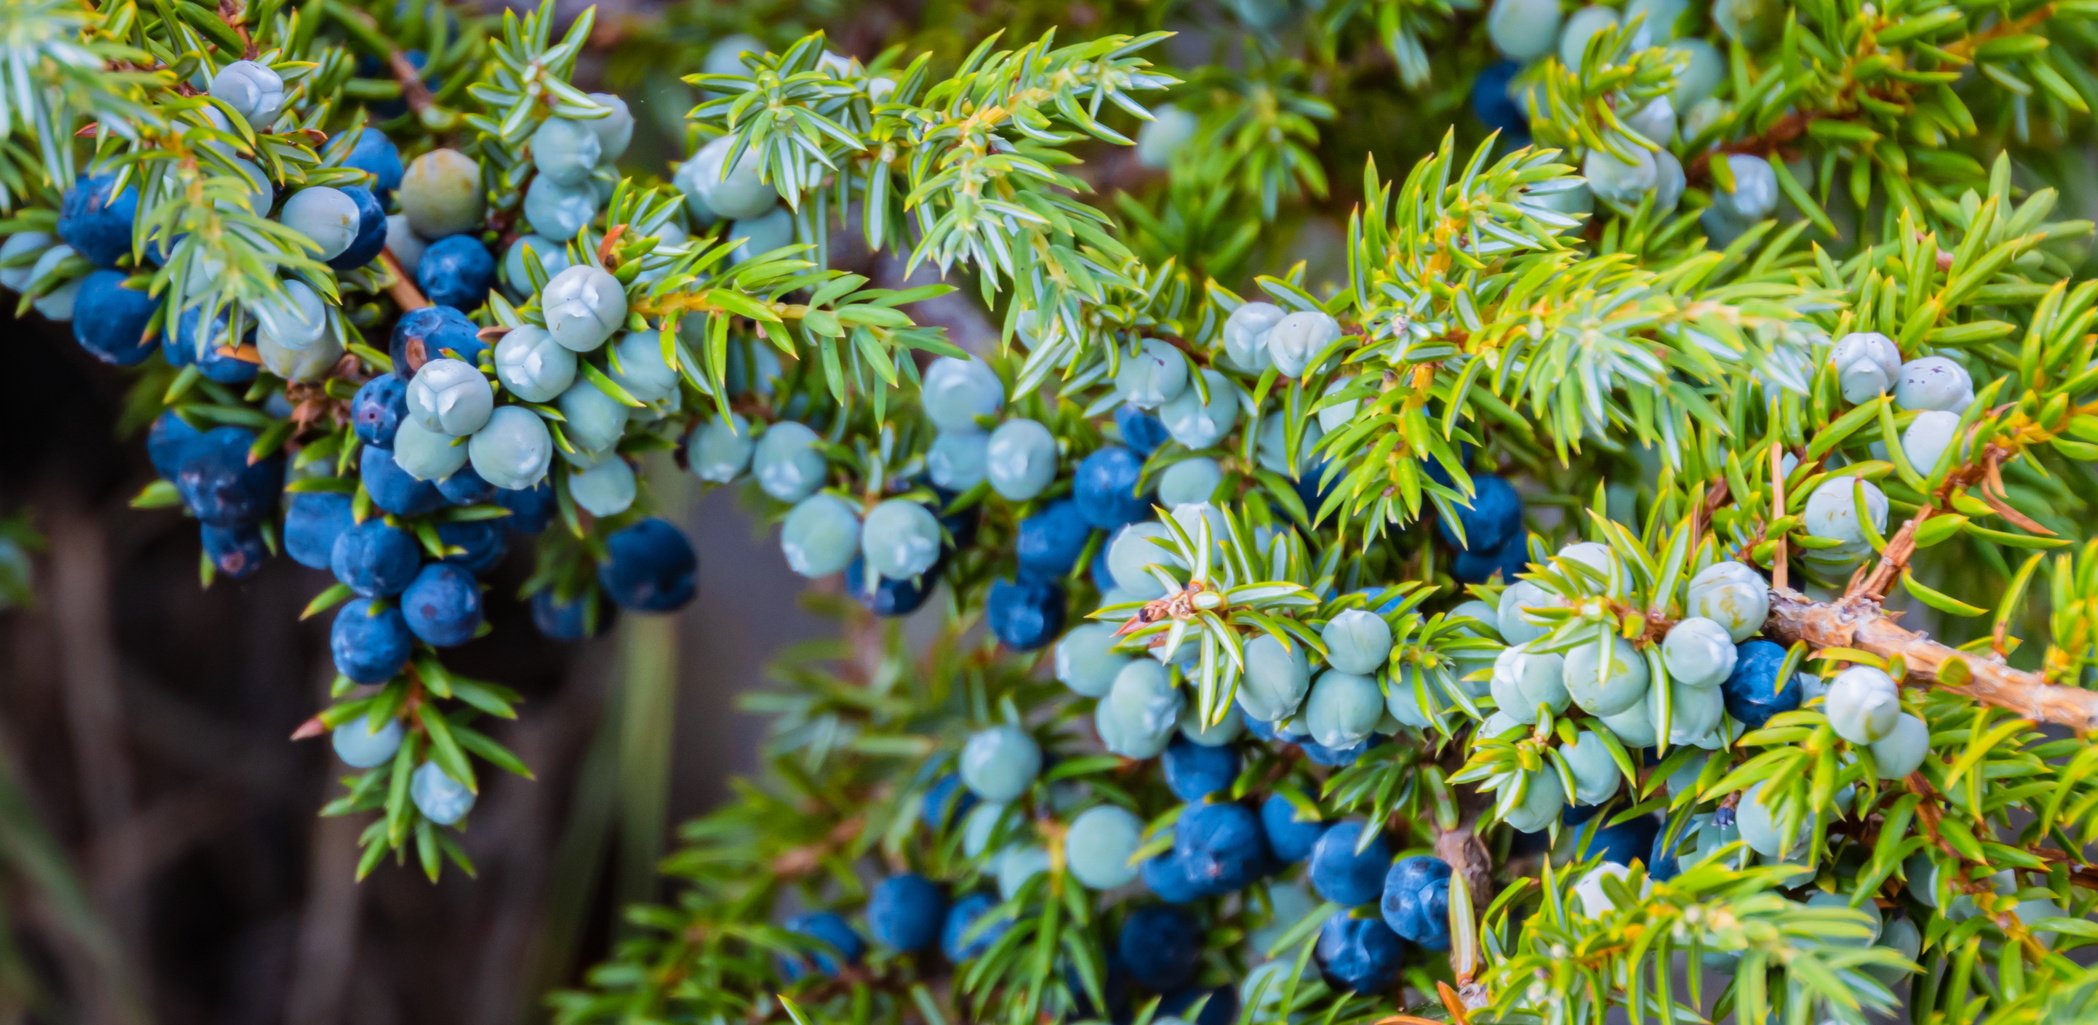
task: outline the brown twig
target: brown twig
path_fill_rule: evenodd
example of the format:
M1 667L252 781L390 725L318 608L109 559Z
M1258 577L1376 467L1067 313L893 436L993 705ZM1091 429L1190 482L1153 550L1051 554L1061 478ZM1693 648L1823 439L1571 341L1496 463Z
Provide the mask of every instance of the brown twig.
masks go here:
M1899 657L1909 678L1922 680L2034 721L2064 725L2086 734L2098 733L2098 691L2049 684L2042 676L1970 655L1895 623L1872 597L1855 596L1836 602L1818 603L1791 589L1773 589L1767 632L1785 642L1803 642L1816 649L1852 648L1887 658Z
M379 259L390 277L385 288L404 312L432 305L408 277L398 260L388 249L382 249Z

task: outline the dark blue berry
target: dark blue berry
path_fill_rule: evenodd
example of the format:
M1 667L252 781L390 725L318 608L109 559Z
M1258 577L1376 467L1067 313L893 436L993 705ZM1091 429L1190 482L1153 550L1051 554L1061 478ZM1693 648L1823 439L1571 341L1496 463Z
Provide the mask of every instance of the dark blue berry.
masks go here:
M1291 863L1302 861L1310 855L1314 845L1329 825L1318 819L1300 820L1298 808L1283 796L1276 794L1268 797L1263 803L1260 810L1261 825L1270 851L1277 860Z
M1092 533L1092 528L1074 500L1060 499L1049 503L1017 524L1015 553L1021 575L1046 580L1060 580L1074 569Z
M250 450L258 438L255 432L237 426L214 427L183 447L174 478L175 488L193 514L208 525L227 526L255 523L270 513L282 489L284 460L276 454L250 462Z
M824 976L836 976L843 965L857 964L864 956L865 942L842 916L828 911L803 914L790 919L785 924L785 929L816 941L805 956L796 958L782 957L780 964L781 975L788 981L797 981L811 971Z
M462 467L450 475L436 482L437 488L449 503L455 506L468 506L495 502L497 488L485 480L469 464Z
M1210 894L1203 883L1194 876L1186 860L1178 856L1175 851L1169 850L1145 860L1139 868L1139 878L1150 891L1162 900L1174 904L1188 903Z
M259 528L251 523L230 527L200 526L200 537L204 553L219 573L237 581L253 574L267 560L267 547Z
M353 270L364 266L376 259L385 246L387 230L387 216L383 205L372 189L355 185L337 186L358 205L359 222L356 236L345 250L327 261L328 266L339 271Z
M1163 423L1158 417L1136 406L1125 404L1116 410L1115 420L1124 444L1139 455L1148 456L1169 439L1170 435Z
M478 336L478 329L463 311L448 305L434 305L417 309L402 315L391 334L389 348L394 374L405 383L425 362L446 356L477 364L486 345Z
M81 255L100 267L113 267L131 251L132 235L138 207L138 189L128 185L120 194L115 191L117 172L81 174L64 195L57 225L58 236ZM82 312L99 313L84 303L87 297L84 292L80 298Z
M347 529L338 536L331 553L330 567L338 580L359 595L367 597L386 597L398 594L414 580L421 565L421 549L412 535L375 517Z
M1380 909L1384 923L1397 935L1426 949L1437 951L1447 950L1450 942L1449 907L1451 868L1443 859L1431 856L1412 856L1394 863L1386 876Z
M1074 498L1087 521L1096 528L1110 531L1148 517L1150 510L1149 495L1137 491L1141 475L1142 459L1130 449L1120 446L1108 446L1095 451L1080 462L1074 477Z
M413 639L400 612L391 606L360 598L345 603L338 611L331 627L330 649L338 672L356 683L378 684L388 682L405 667L412 650Z
M1802 688L1795 673L1779 687L1777 677L1787 655L1787 647L1758 638L1737 645L1737 658L1734 668L1722 685L1726 711L1750 729L1760 728L1777 714L1798 708L1802 700Z
M1505 479L1494 475L1482 474L1473 477L1474 493L1469 506L1457 505L1457 521L1463 527L1464 537L1460 540L1447 518L1437 520L1437 532L1445 543L1460 550L1485 552L1497 550L1511 538L1520 534L1522 529L1523 505L1520 495Z
M1162 905L1150 905L1134 909L1124 921L1118 935L1117 952L1137 983L1153 991L1172 990L1191 982L1198 967L1204 937L1199 924L1193 916L1178 908Z
M224 317L214 318L204 330L198 330L203 310L193 307L176 317L174 329L163 333L163 356L170 364L177 367L196 366L203 378L224 384L239 384L254 380L259 375L259 366L222 350L232 344Z
M1047 582L1024 580L996 580L991 584L986 603L986 622L993 635L1014 651L1030 651L1045 646L1057 637L1063 627L1065 598L1062 588Z
M400 423L407 415L406 400L406 381L396 374L388 373L373 377L361 385L351 400L350 413L353 429L357 436L368 445L390 448Z
M557 510L557 501L552 485L544 481L530 489L498 489L495 499L496 504L508 510L511 515L501 522L514 533L533 534L541 532L550 524Z
M1195 987L1180 990L1166 995L1162 1001L1158 1012L1161 1017L1152 1019L1159 1022L1165 1016L1172 1016L1185 1022L1189 1020L1186 1013L1198 1001L1202 1002L1200 1012L1192 1018L1192 1025L1229 1025L1238 1020L1240 1004L1236 987L1226 985L1210 989Z
M335 540L353 525L352 497L344 492L293 492L287 496L283 532L283 545L287 554L300 565L316 569L330 569Z
M1171 743L1161 757L1161 767L1169 789L1183 801L1195 802L1226 790L1239 774L1241 762L1237 749L1229 744L1211 746L1196 743L1180 736Z
M447 548L457 548L463 551L443 557L445 563L458 566L475 575L485 574L499 564L507 553L507 536L498 520L472 520L441 523L437 526L438 537Z
M420 516L438 510L445 505L444 499L433 483L416 479L397 464L390 449L368 444L360 454L359 471L362 485L377 508L391 515L406 517Z
M946 898L940 886L922 875L907 873L888 878L877 884L870 894L866 914L869 930L876 942L900 951L913 952L929 949L937 943L946 914Z
M495 279L496 263L486 246L475 235L461 234L439 239L425 249L416 272L418 285L431 302L464 310L475 309L485 302Z
M1510 85L1522 66L1516 61L1502 60L1488 65L1479 72L1473 82L1471 97L1472 111L1490 129L1513 135L1528 136L1528 121L1521 106L1510 94Z
M933 591L936 583L937 564L934 570L915 578L877 578L871 591L867 588L864 561L856 556L844 572L847 591L870 611L879 616L888 617L907 616L922 607Z
M986 892L977 892L962 897L950 907L942 926L940 943L942 952L950 961L960 962L972 959L988 952L1001 936L1011 928L1010 918L999 918L979 928L978 921L998 906L999 902L994 895Z
M1304 737L1300 738L1284 738L1297 743L1307 758L1316 764L1331 767L1342 767L1354 764L1377 742L1374 737L1344 748L1331 748Z
M948 772L937 777L921 798L920 818L928 826L936 828L946 822L957 821L976 805L976 797L963 786L958 773Z
M560 641L578 641L593 635L590 613L591 597L586 594L565 602L559 600L551 588L532 593L529 602L530 612L535 628L548 639Z
M1348 819L1333 824L1314 844L1310 855L1307 876L1314 890L1323 898L1348 906L1369 904L1381 898L1384 879L1393 858L1388 842L1379 832L1361 852L1356 849L1366 827L1362 820Z
M1624 822L1604 822L1596 826L1592 834L1584 830L1576 856L1587 858L1600 856L1606 862L1629 865L1635 860L1643 860L1651 853L1656 836L1664 823L1659 814L1640 815Z
M606 539L607 558L598 568L599 583L614 605L642 612L667 612L687 604L695 594L698 560L688 540L678 528L659 518L648 518L616 532Z
M148 358L156 347L146 335L160 304L143 290L127 287L125 272L100 268L90 273L81 283L75 302L76 313L72 321L73 334L80 346L100 361L117 366L133 366Z
M1452 561L1451 574L1461 583L1487 583L1498 574L1502 583L1512 583L1527 567L1529 556L1526 539L1520 530L1497 547L1489 550L1459 550Z
M164 412L155 419L147 434L146 446L149 460L157 475L164 479L173 480L178 471L186 449L204 433L179 417L173 410Z
M398 148L383 132L371 127L364 127L360 132L342 162L343 166L364 171L372 175L371 190L382 198L391 195L400 184L406 170Z
M1235 891L1255 881L1267 866L1269 855L1258 815L1241 804L1225 803L1190 805L1175 824L1173 852L1199 887L1212 895Z
M473 637L483 619L481 591L472 574L462 567L444 563L423 565L400 597L401 611L411 633L424 642L437 647L449 647L465 643Z
M1384 922L1376 918L1355 918L1344 910L1336 913L1322 926L1313 951L1313 956L1328 984L1338 989L1368 994L1389 990L1397 981L1404 953L1404 943Z

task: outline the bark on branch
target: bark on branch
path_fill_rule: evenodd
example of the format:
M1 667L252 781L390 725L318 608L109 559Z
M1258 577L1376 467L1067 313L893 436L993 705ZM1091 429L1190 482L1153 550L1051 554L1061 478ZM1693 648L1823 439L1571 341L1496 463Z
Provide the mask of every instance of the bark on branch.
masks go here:
M1779 588L1771 591L1771 612L1766 631L1785 642L1803 642L1815 648L1849 647L1884 657L1900 656L1909 675L2034 721L2065 725L2085 734L2098 733L2098 692L2048 683L2042 676L1966 653L1896 624L1873 598L1861 596L1837 603L1814 602L1797 591Z

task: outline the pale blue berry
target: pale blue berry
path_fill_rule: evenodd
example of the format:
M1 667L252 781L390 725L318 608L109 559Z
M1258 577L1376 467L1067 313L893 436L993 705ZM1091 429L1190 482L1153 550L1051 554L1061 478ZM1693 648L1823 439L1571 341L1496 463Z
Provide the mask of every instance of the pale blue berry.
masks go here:
M1613 637L1600 644L1588 643L1571 649L1564 654L1563 676L1567 690L1574 703L1585 711L1601 716L1613 715L1634 707L1645 698L1650 679L1646 661L1630 642L1620 637Z
M733 220L755 217L772 208L778 201L778 192L762 179L762 164L755 149L746 149L730 167L729 158L736 145L733 136L724 136L708 142L678 173L676 183L680 189L697 198L717 217Z
M1054 653L1054 671L1057 679L1081 696L1097 698L1107 694L1117 674L1132 661L1131 657L1115 650L1117 628L1115 624L1104 622L1088 622L1072 628L1058 641Z
M494 487L520 491L535 487L546 475L554 450L551 433L538 415L523 407L506 405L495 409L487 423L468 440L467 451L474 472Z
M1229 744L1240 736L1245 730L1243 715L1235 705L1226 705L1219 720L1209 723L1204 723L1198 703L1190 701L1184 709L1178 724L1178 733L1192 743L1206 747L1219 747Z
M1071 875L1082 885L1095 890L1115 889L1136 880L1138 868L1133 859L1142 837L1143 821L1126 809L1112 805L1099 805L1083 811L1073 819L1065 835L1065 860Z
M1960 413L1975 399L1972 378L1962 366L1944 357L1928 356L1909 361L1902 366L1894 391L1896 403L1905 410L1936 410Z
M1036 741L1025 731L1017 726L1005 725L985 729L972 734L964 746L959 761L959 771L963 784L981 800L993 802L1010 802L1023 795L1039 775L1043 760L1042 752Z
M1576 11L1566 19L1558 40L1556 53L1561 63L1568 68L1577 70L1581 68L1584 53L1593 38L1605 30L1615 28L1619 22L1617 12L1609 8L1591 5Z
M702 480L714 483L730 483L743 474L750 465L755 445L750 424L741 414L730 413L726 422L717 417L707 419L694 429L687 441L687 456L692 472Z
M562 242L573 239L595 218L601 205L599 194L593 184L564 185L548 178L533 178L526 190L522 210L533 231L551 240Z
M681 374L666 361L662 334L654 329L626 332L613 347L613 359L607 368L609 377L637 400L652 405L664 404L677 397Z
M1876 667L1852 666L1836 676L1829 684L1823 709L1833 730L1846 741L1862 745L1878 742L1893 733L1902 715L1898 686L1891 676Z
M634 118L626 102L615 94L603 92L589 93L589 98L610 111L606 116L583 121L597 137L599 162L609 164L623 156L630 144L635 124Z
M1525 643L1504 648L1496 657L1489 682L1489 689L1500 711L1516 723L1529 724L1538 721L1540 705L1555 716L1563 712L1572 700L1564 684L1564 658L1558 653L1531 651Z
M430 431L455 437L471 434L485 424L493 409L493 392L486 378L478 368L461 360L442 357L426 363L409 382L406 395L407 408L412 419Z
M1487 16L1487 30L1489 38L1501 55L1513 61L1526 63L1550 52L1559 34L1562 16L1557 0L1494 0Z
M327 305L318 293L303 281L288 279L279 282L279 287L251 306L256 322L258 341L266 337L270 344L289 351L301 351L320 341L327 332Z
M587 462L599 454L610 450L621 439L630 416L630 408L608 395L589 380L578 380L556 398L555 405L565 418L561 426L568 442L586 457L582 461Z
M576 505L593 516L604 518L619 515L631 508L637 496L637 481L632 467L616 454L608 453L591 463L571 469L568 476L568 490Z
M1840 389L1846 401L1855 404L1865 402L1884 394L1893 387L1900 374L1902 362L1899 349L1891 339L1879 332L1851 332L1839 339L1832 350L1830 360L1837 373Z
M800 500L789 513L782 527L780 546L790 569L805 577L816 578L844 571L859 551L862 527L857 510L841 499L831 495L819 493Z
M1715 186L1712 197L1713 208L1739 221L1746 222L1758 221L1770 215L1775 209L1779 189L1774 171L1768 161L1752 155L1734 154L1723 157L1731 174L1733 186L1731 190Z
M1744 642L1761 631L1769 613L1769 584L1757 571L1743 563L1729 560L1713 564L1693 576L1686 590L1686 610L1690 616L1709 620L1722 627L1735 643Z
M1152 118L1140 127L1136 138L1135 153L1138 163L1147 169L1160 170L1168 168L1176 155L1195 137L1200 120L1192 113L1174 104L1163 104L1151 110Z
M404 732L399 720L390 718L381 723L373 723L368 715L339 725L330 731L331 743L337 757L352 768L369 769L390 762L402 743Z
M32 301L33 308L46 319L63 322L72 319L75 299L85 278L75 278L43 294ZM61 263L75 255L75 250L70 246L61 244L50 247L34 263L27 279L31 283L43 280L54 273Z
M1180 351L1168 343L1154 339L1143 339L1136 352L1122 352L1114 380L1117 391L1127 403L1146 409L1154 409L1179 396L1188 387L1188 362Z
M1626 127L1649 141L1661 146L1667 146L1675 134L1677 119L1676 111L1670 99L1666 95L1653 98L1622 116Z
M464 818L475 804L476 796L466 785L454 779L433 762L426 762L417 768L411 776L410 794L412 802L425 819L440 826L452 825Z
M266 131L274 124L284 105L286 89L283 79L274 69L255 61L239 60L229 64L212 76L209 88L210 96L228 105L258 131Z
M1346 673L1372 675L1384 668L1391 651L1393 638L1390 626L1380 615L1362 609L1350 609L1337 614L1321 629L1321 638L1328 650L1327 661L1329 665Z
M988 365L979 360L942 356L927 367L922 379L921 404L925 415L942 432L965 434L982 430L981 420L999 415L1005 402L1005 387Z
M985 472L993 490L1009 500L1022 501L1038 496L1055 478L1058 467L1057 440L1045 426L1031 419L1015 418L1000 425L990 436L986 451Z
M416 278L422 255L426 247L424 240L416 234L405 214L394 214L388 216L385 249L394 257L406 279L412 281Z
M1942 410L1927 410L1918 414L1901 435L1900 444L1904 456L1918 473L1928 477L1947 451L1953 450L1959 435L1960 414Z
M1257 434L1256 461L1262 468L1271 472L1293 477L1313 467L1315 456L1314 450L1324 431L1314 419L1305 422L1296 452L1292 455L1287 446L1288 417L1280 415L1269 415L1264 419Z
M1029 881L1048 872L1052 860L1048 851L1042 846L1016 844L1000 852L994 859L994 867L1000 899L1012 900Z
M771 426L759 438L753 459L753 467L761 489L781 502L797 502L816 491L822 484L828 473L828 465L820 448L820 438L808 426L792 421L782 421Z
M1624 743L1628 748L1645 748L1655 746L1659 741L1659 731L1653 716L1649 691L1630 707L1620 712L1599 716L1599 721Z
M1314 741L1326 747L1338 749L1351 747L1369 738L1386 710L1384 697L1374 678L1329 668L1319 675L1313 683L1304 706L1303 725Z
M934 485L952 492L964 492L983 482L987 475L989 435L971 430L964 432L944 432L937 435L926 453L927 474Z
M1710 99L1725 80L1727 72L1726 58L1712 44L1701 38L1692 37L1668 42L1665 47L1677 58L1680 65L1669 99L1676 110L1687 113L1680 132L1687 142L1700 134L1689 127L1687 112L1702 102Z
M1262 373L1272 362L1266 345L1268 333L1284 317L1284 310L1268 302L1252 301L1235 308L1226 319L1222 332L1226 356L1235 367L1249 374Z
M495 344L493 353L494 371L498 381L510 395L528 402L548 402L557 398L574 384L578 368L576 353L559 344L541 326L526 324L509 330Z
M503 278L510 288L522 295L536 290L529 273L526 258L528 252L536 260L548 280L572 266L565 246L540 235L528 233L520 236L506 249L502 264Z
M345 351L340 333L330 328L318 340L300 349L289 349L279 345L275 337L256 336L256 350L262 367L270 373L287 381L298 382L320 381L332 373Z
M1826 479L1810 494L1804 510L1804 525L1810 535L1842 542L1837 548L1819 550L1809 553L1809 558L1828 563L1856 562L1871 550L1863 525L1859 522L1858 509L1861 503L1874 532L1884 535L1889 508L1885 494L1872 482L1848 475Z
M32 279L32 267L36 258L54 245L54 237L44 232L22 231L8 237L0 246L0 286L17 293L24 292Z
M401 422L394 437L393 460L410 477L424 481L438 481L450 476L466 463L468 452L466 445L457 444L458 436L430 430L419 420L412 417Z
M732 254L732 260L739 263L791 245L795 242L795 220L792 212L784 207L777 207L757 217L735 220L726 233L728 238L741 240Z
M1156 522L1142 522L1128 525L1116 534L1109 544L1108 557L1109 574L1118 587L1149 598L1163 594L1162 586L1148 570L1149 566L1168 564L1172 559L1169 550L1154 542L1169 536L1165 528Z
M1629 149L1629 158L1620 157L1598 147L1589 150L1583 160L1582 173L1594 195L1605 202L1624 207L1635 207L1647 193L1655 190L1660 181L1658 165L1653 152L1636 148Z
M1504 821L1517 830L1525 832L1543 831L1558 820L1565 803L1565 791L1556 773L1548 771L1527 773L1522 779L1522 796L1514 807L1504 814Z
M1670 628L1661 645L1662 662L1670 678L1676 682L1697 689L1717 689L1731 673L1737 658L1736 642L1728 628L1712 618L1694 616L1680 621Z
M539 296L547 330L557 343L575 352L588 353L600 348L626 320L627 304L624 288L612 274L594 266L579 265L563 270L549 281Z
M308 253L315 259L325 261L341 254L356 240L361 219L357 201L341 190L325 186L311 186L293 193L284 203L277 216L280 222L306 238Z
M529 142L532 159L539 175L563 185L575 186L586 183L602 157L602 144L591 122L573 120L557 116L548 118L534 132Z
M1719 687L1697 687L1672 679L1664 686L1658 682L1649 689L1647 706L1648 720L1657 726L1664 718L1660 703L1665 695L1669 705L1666 718L1669 724L1668 740L1675 744L1696 744L1713 733L1721 724L1725 715L1725 694Z
M1216 370L1205 369L1201 372L1208 397L1206 403L1196 388L1189 387L1159 408L1159 416L1173 440L1190 449L1205 449L1222 440L1235 424L1239 413L1240 395L1237 386Z
M1314 358L1339 339L1343 332L1337 320L1323 311L1294 311L1281 318L1267 334L1267 346L1272 363L1283 377L1301 378Z
M1576 805L1590 806L1602 804L1616 794L1623 784L1623 775L1603 738L1592 730L1583 730L1574 744L1559 749L1573 777Z
M939 557L943 537L939 521L923 503L898 498L882 501L867 514L860 536L861 552L868 568L881 577L891 579L911 579L931 569Z
M1216 460L1206 457L1195 457L1173 464L1160 475L1158 483L1158 498L1161 503L1169 507L1177 507L1182 504L1210 502L1223 480L1223 469Z
M1526 580L1519 580L1504 589L1498 600L1496 615L1496 626L1501 636L1511 644L1522 644L1543 636L1547 631L1546 627L1535 621L1524 611L1544 609L1559 603L1557 599L1537 585Z
M1095 724L1103 745L1109 752L1128 758L1146 759L1156 757L1163 752L1176 731L1184 700L1183 694L1172 686L1167 670L1152 659L1132 660L1118 672L1107 694L1096 706Z

